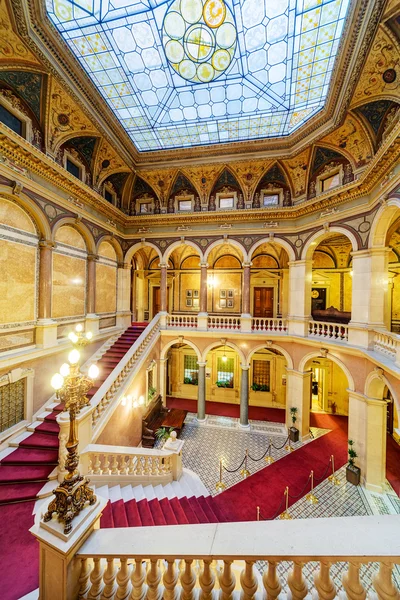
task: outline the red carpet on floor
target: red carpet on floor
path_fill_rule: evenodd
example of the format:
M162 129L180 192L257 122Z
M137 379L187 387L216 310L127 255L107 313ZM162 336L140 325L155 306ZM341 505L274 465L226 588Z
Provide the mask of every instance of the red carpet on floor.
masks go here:
M386 468L386 476L391 485L398 496L400 497L400 447L392 437L388 434L387 439Z
M284 423L285 421L285 409L250 406L249 409L249 419L256 420L273 421L271 422ZM240 407L238 404L234 404L218 402L206 401L206 414L230 417L235 418L239 418L240 414ZM178 408L195 413L197 412L197 400L167 397L167 408Z

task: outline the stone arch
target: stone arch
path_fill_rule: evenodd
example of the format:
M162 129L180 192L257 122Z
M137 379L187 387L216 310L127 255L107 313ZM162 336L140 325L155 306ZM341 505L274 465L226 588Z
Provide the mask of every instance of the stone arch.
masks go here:
M200 196L199 190L197 188L191 177L183 170L179 169L172 180L168 192L167 196L175 195L177 191L185 188L180 187L176 187L179 181L180 177L184 178L187 182L194 193L195 191L195 195Z
M335 363L342 369L346 376L348 381L348 387L349 391L355 391L355 385L353 376L347 366L338 358L329 351L326 358L330 360ZM300 372L304 372L305 366L310 359L320 356L320 351L313 351L303 356L300 361L298 369Z
M374 217L371 228L368 246L369 248L380 247L385 247L387 234L390 227L398 216L400 216L400 198L392 197L386 203L381 206Z
M236 240L229 238L225 239L221 238L214 241L207 249L204 254L204 261L206 262L209 255L212 250L220 245L227 244L231 244L238 248L241 252L243 257L243 262L248 262L249 259L248 254L245 248L241 243Z
M328 231L320 230L316 232L309 237L304 245L302 252L301 258L304 260L312 258L312 255L315 250L320 242L329 237L334 233L338 233L343 235L348 238L352 245L353 253L359 250L358 241L354 233L343 227L339 226L331 226Z
M258 247L265 243L274 243L284 249L287 253L290 261L294 261L296 258L295 252L292 246L285 240L278 238L274 236L273 239L268 238L264 238L255 242L248 252L248 258L250 262L254 253Z
M165 346L161 350L160 359L165 359L168 351L174 344L184 344L189 346L195 351L198 361L202 363L202 356L200 351L198 347L191 341L184 338L175 338L175 339L168 341Z
M162 261L162 255L160 250L156 245L149 241L145 241L141 242L138 242L131 246L126 253L124 258L124 262L129 263L131 262L133 257L137 250L146 246L147 246L155 250L160 260L160 264Z
M293 369L294 367L293 360L291 356L287 350L278 345L274 343L268 346L264 343L258 345L250 351L247 357L248 364L250 364L253 355L260 350L270 349L274 349L280 352L285 358L287 362L287 369Z
M58 138L57 142L52 151L56 155L61 146L69 141L74 138L81 137L96 137L99 141L101 138L99 132L94 130L90 131L85 130L83 135L76 131L69 132L62 136Z
M123 262L123 252L120 244L117 239L116 240L113 236L106 234L102 236L101 236L97 242L96 247L96 255L98 252L98 250L102 242L106 241L110 243L113 247L116 253L117 261L119 263Z
M369 373L365 381L364 392L365 396L379 400L383 399L383 394L385 386L388 388L398 410L400 409L398 395L396 394L393 386L381 371L378 367Z
M170 256L175 249L182 245L187 245L194 249L199 256L201 263L204 259L203 254L199 246L190 240L185 239L183 240L178 240L174 242L167 248L162 256L162 262L167 263Z
M103 176L99 178L96 185L99 187L110 177L117 174L122 173L126 173L127 177L129 176L130 172L126 167L120 167L122 168L118 168L111 170L107 171Z
M244 354L242 350L234 343L227 340L225 344L222 343L221 340L216 340L208 345L202 354L201 361L206 363L208 353L212 350L221 346L225 346L230 348L237 352L241 360L241 364L247 365L248 363Z
M93 236L91 232L87 226L81 222L77 222L73 217L62 217L58 220L57 220L53 227L52 234L52 241L56 240L55 239L55 235L58 229L64 225L68 225L76 229L83 237L85 241L88 253L95 254L96 249L96 245Z
M8 186L0 185L0 196L7 200L10 200L14 202L27 213L32 220L39 234L39 237L44 240L52 240L52 232L48 221L45 215L39 207L29 197L22 193L17 196L13 193L13 189Z

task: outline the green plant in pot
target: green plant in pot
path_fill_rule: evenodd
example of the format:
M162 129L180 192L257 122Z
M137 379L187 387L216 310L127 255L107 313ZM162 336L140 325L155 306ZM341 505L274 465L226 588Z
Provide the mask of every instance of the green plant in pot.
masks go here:
M170 436L170 435L174 429L173 427L159 427L155 432L155 436L158 440L163 441L165 442Z
M290 440L294 443L298 441L299 439L299 431L295 426L295 424L297 420L297 416L298 408L296 407L291 407L290 409L290 413L292 422L292 425L289 429L289 434Z
M360 481L360 477L361 471L359 467L355 465L355 460L358 456L354 448L354 441L350 439L348 441L348 464L346 468L346 480L354 485L359 485Z

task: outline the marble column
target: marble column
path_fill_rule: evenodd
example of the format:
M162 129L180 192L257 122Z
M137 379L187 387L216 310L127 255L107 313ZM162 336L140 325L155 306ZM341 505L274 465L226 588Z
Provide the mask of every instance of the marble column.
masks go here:
M290 410L293 407L297 407L296 422L294 426L299 430L299 439L304 441L309 438L310 432L310 413L311 391L311 381L312 371L307 371L303 372L287 368L287 382L286 411L286 427L289 428L292 426L292 422Z
M39 292L38 315L38 319L41 321L47 321L51 320L52 285L52 252L54 245L53 243L46 240L39 241Z
M131 323L132 317L130 309L131 285L131 273L132 265L129 263L119 263L117 273L117 326L127 328Z
M136 269L132 267L131 274L131 308L132 320L133 322L138 321L137 315L136 298Z
M305 338L308 334L309 321L311 318L311 298L312 276L312 260L289 261L289 307L288 322L289 334L298 335Z
M91 331L95 336L99 331L99 316L95 313L96 301L96 261L98 260L98 256L93 254L88 254L87 259L87 293L86 326L86 331Z
M200 288L199 297L200 295L199 304L199 313L203 316L207 314L207 300L208 290L207 279L207 275L208 263L200 263L201 270L200 275Z
M160 266L160 312L165 313L167 312L167 263L161 263Z
M160 384L159 387L163 406L166 406L166 399L168 391L167 389L166 391L166 380L167 382L166 374L166 370L168 362L168 358L160 358L159 361L159 380Z
M197 415L197 420L203 422L205 421L206 412L205 414L206 404L206 362L199 362L198 365L199 368L198 373L198 392Z
M242 317L251 317L250 310L250 283L251 267L251 263L243 263L243 274L242 297Z
M241 365L241 371L240 394L240 427L245 428L249 428L248 417L249 393L249 365Z

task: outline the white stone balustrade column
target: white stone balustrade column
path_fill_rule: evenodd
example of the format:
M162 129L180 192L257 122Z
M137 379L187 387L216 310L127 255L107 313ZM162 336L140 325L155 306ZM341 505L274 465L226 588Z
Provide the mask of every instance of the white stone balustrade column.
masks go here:
M389 325L388 296L388 260L389 248L377 248L352 252L352 316L349 325L349 343L366 348L371 348L373 343L373 329L380 328L386 329Z
M361 478L367 489L377 492L383 492L386 479L386 438L387 402L383 400L369 398L357 392L349 391L349 439L354 440L354 448L358 456L355 463L361 470Z
M308 260L289 261L289 293L288 334L297 335L303 337L307 337L308 333L309 321L311 318L311 304L312 270L312 260Z
M291 407L296 407L297 411L296 416L297 420L294 426L299 430L299 439L303 441L308 439L310 434L310 409L311 387L311 381L312 371L303 372L287 368L287 381L286 385L287 389L286 396L286 425L289 429L292 425L292 420L290 410Z
M250 366L241 364L241 370L240 393L240 427L245 428L249 428L248 418L249 396L249 372Z
M207 331L208 303L208 284L207 280L208 274L208 264L205 262L200 262L200 279L199 302L199 306L198 321L197 328L200 330Z
M117 272L117 326L126 328L131 324L132 318L130 309L131 287L131 273L132 265L127 263L120 263L119 262Z

